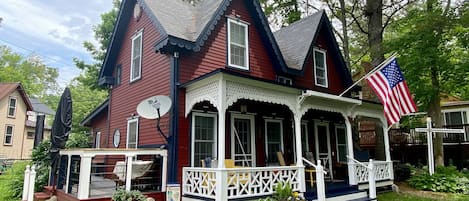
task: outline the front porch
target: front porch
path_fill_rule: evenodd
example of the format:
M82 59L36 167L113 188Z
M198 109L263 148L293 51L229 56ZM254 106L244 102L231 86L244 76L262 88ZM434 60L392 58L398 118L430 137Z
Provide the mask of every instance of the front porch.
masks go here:
M184 200L203 200L208 199L219 200L252 199L272 195L277 184L282 183L289 183L294 191L299 192L311 199L319 198L321 193L330 197L359 193L358 186L367 186L369 171L366 164L354 160L355 143L351 119L357 116L363 116L374 119L386 126L381 108L374 105L364 104L359 100L332 95L319 92L307 91L223 73L219 73L186 85L185 112L187 119L190 119L190 166L183 168L181 186ZM371 170L377 181L393 181L391 155L386 152L386 160L372 162L375 167ZM389 152L388 137L384 137L385 150ZM226 165L226 161L233 161L233 166ZM325 171L318 171L318 166ZM368 162L369 157L363 159Z

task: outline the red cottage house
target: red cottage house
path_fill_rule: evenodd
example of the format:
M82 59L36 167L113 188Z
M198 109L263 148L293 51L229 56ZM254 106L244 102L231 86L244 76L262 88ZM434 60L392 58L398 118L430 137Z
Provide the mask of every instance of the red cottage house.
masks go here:
M271 30L258 0L123 0L119 15L99 78L99 84L109 87L109 99L87 117L82 123L93 128L93 134L100 149L74 150L62 151L69 159L69 171L65 171L64 193L81 200L100 197L97 181L114 185L124 185L127 189L152 190L153 197L181 196L183 200L208 200L254 199L272 194L277 183L286 182L309 199L316 199L316 184L311 165L321 161L326 171L326 198L347 199L365 197L367 193L357 190L368 179L366 169L354 160L354 147L358 142L353 133L352 119L358 116L366 117L386 125L381 105L359 100L358 89L343 96L337 96L352 84L351 75L345 64L326 14L320 11L275 32ZM155 121L140 117L135 109L142 100L155 95L169 96L174 104L169 113L163 116L160 123L163 135L156 130ZM388 185L393 183L392 164L388 146L386 146L386 161L375 161L376 180ZM179 188L180 194L158 193L167 191L166 183ZM148 177L147 170L154 173L149 181L141 181ZM118 174L119 167L133 174ZM79 172L78 181L72 182L73 174ZM143 173L134 175L136 169L144 169ZM147 160L153 165L145 166ZM389 144L385 134L385 144Z

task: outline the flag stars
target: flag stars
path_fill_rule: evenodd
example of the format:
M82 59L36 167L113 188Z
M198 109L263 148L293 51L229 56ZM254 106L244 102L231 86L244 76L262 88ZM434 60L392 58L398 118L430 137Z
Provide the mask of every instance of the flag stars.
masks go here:
M398 84L398 83L403 81L404 79L399 67L397 64L396 60L393 60L393 61L383 68L381 71L385 76L389 83L391 88L392 88Z

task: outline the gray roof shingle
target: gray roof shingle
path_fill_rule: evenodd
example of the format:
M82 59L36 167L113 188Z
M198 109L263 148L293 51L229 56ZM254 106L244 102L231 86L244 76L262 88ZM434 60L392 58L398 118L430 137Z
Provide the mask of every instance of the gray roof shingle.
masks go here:
M303 66L311 45L314 39L320 24L321 19L324 14L323 10L300 20L273 33L283 57L288 67L297 70L302 70Z
M142 0L148 7L159 22L168 35L195 42L211 19L214 14L224 0L213 0L193 1L194 3L190 1L176 0Z
M30 101L32 105L33 109L34 112L43 113L43 114L47 114L51 115L55 113L52 109L51 109L45 104L41 102L37 99L33 98L30 98Z

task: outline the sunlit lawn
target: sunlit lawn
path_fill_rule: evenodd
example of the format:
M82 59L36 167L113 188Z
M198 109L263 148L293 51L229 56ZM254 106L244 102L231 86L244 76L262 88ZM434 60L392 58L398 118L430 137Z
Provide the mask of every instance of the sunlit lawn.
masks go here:
M469 201L469 195L451 194L445 194L444 197L440 198L427 198L422 196L422 197L415 195L414 195L403 193L398 194L394 192L388 192L386 193L378 194L378 200L381 201L444 201Z

